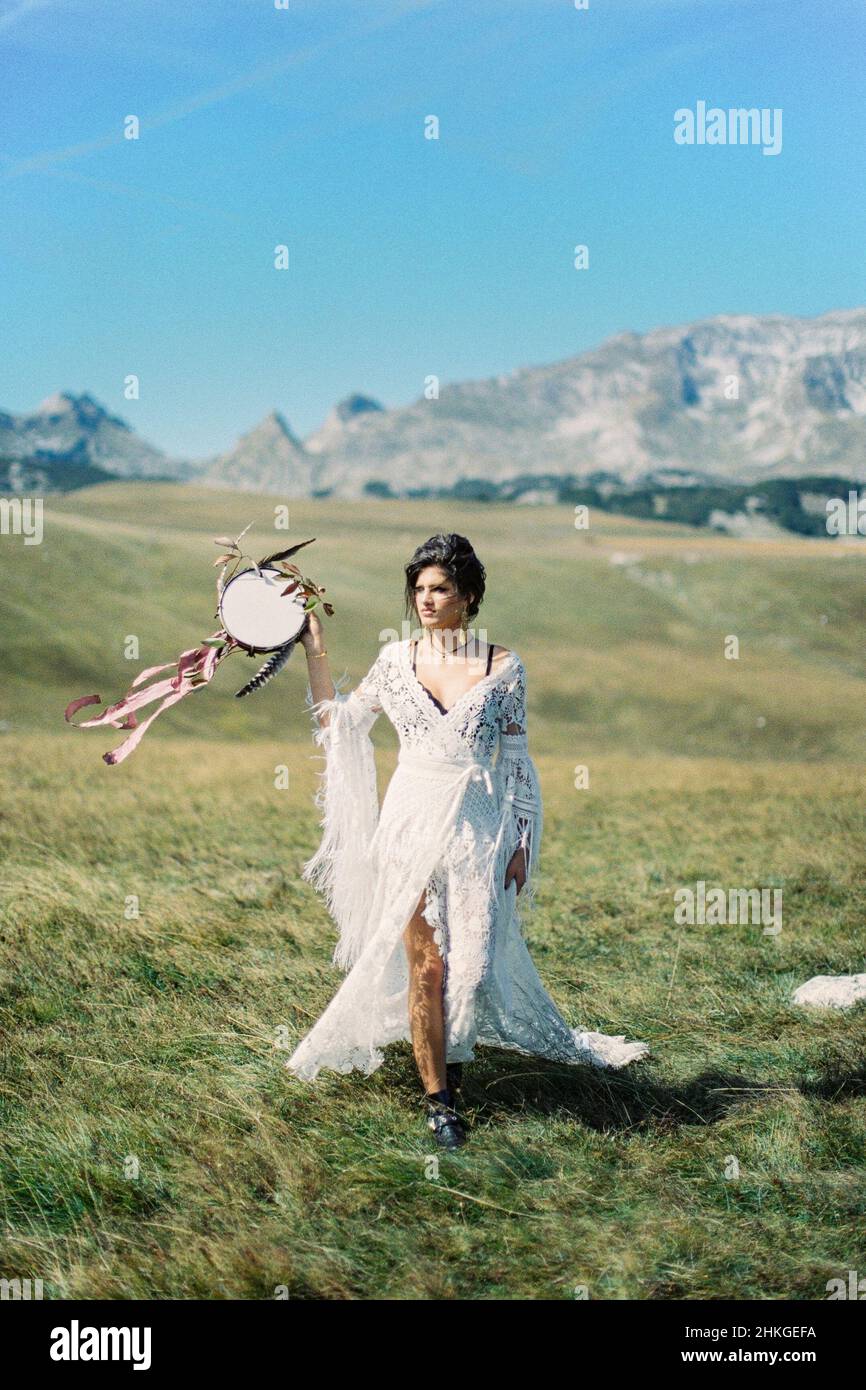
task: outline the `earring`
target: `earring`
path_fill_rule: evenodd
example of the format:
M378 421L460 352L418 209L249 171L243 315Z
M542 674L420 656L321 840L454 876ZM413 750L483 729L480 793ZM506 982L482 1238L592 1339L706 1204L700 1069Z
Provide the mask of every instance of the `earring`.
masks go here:
M461 629L464 634L467 632L468 624L467 609L468 605L464 605L461 616Z

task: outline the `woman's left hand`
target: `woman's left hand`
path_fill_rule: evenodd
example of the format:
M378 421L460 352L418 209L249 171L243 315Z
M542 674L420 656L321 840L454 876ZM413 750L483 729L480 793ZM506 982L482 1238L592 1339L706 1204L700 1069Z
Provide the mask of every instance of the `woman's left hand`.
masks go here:
M525 852L522 847L518 847L508 864L505 875L504 888L508 888L512 879L516 882L516 888L518 895L524 886L526 879L526 869Z

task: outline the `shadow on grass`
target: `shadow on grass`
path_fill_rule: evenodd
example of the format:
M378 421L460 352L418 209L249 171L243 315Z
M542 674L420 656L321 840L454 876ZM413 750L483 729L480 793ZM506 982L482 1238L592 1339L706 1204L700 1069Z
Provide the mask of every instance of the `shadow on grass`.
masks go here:
M683 1084L665 1084L646 1072L647 1062L637 1062L619 1071L583 1066L566 1066L541 1058L530 1058L493 1048L478 1048L475 1062L465 1065L460 1107L475 1125L489 1125L516 1115L569 1117L590 1129L601 1131L643 1131L672 1132L685 1125L712 1125L757 1096L781 1096L792 1093L833 1102L866 1094L866 1062L852 1069L832 1064L819 1077L787 1083L770 1078L764 1080L721 1069L707 1069ZM410 1053L399 1044L392 1047L379 1074L379 1085L417 1105L422 1094Z

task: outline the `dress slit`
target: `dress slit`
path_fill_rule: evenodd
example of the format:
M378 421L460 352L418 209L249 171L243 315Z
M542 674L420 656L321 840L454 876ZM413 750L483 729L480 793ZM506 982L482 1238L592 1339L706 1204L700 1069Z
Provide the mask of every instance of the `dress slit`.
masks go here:
M526 742L525 671L516 652L506 652L501 672L492 673L493 647L488 643L487 672L447 709L417 678L417 644L408 640L387 644L360 685L347 696L336 687L333 700L316 702L307 688L316 742L327 758L315 805L322 810L322 841L302 873L322 894L340 933L332 959L348 972L338 990L284 1064L297 1077L310 1080L322 1070L375 1072L384 1060L383 1049L397 1040L412 1041L408 1004L409 962L403 936L419 908L444 962L442 1000L447 1062L473 1061L478 1043L566 1062L618 1068L646 1054L647 1044L569 1027L538 975L522 934L522 906L532 911L543 827L542 788ZM383 710L397 731L401 754L380 805L370 727ZM517 843L529 844L525 897L519 910L514 880L504 891L505 866ZM317 723L323 708L331 714L327 726Z

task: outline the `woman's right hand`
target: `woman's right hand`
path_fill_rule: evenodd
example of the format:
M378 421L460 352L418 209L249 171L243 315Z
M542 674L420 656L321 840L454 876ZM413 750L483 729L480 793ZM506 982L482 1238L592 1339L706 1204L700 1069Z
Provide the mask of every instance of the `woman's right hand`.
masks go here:
M308 615L308 626L299 640L306 650L316 650L325 647L324 630L320 618L314 609Z

